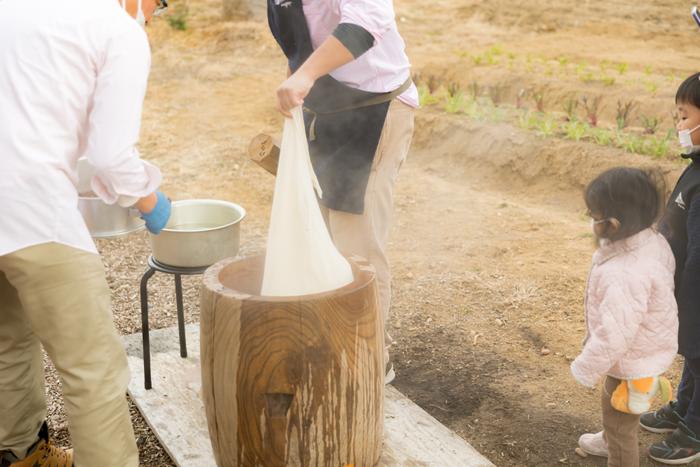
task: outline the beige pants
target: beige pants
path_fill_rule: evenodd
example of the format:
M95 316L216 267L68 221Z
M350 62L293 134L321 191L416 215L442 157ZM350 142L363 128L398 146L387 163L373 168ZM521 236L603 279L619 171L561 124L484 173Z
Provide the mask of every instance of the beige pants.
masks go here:
M395 98L390 105L378 146L375 155L365 196L364 214L358 215L332 210L321 205L321 209L336 247L340 252L356 254L368 260L375 267L384 325L388 317L391 297L391 274L389 261L385 253L393 205L392 194L398 172L405 162L411 141L414 127L414 109ZM389 361L388 349L393 342L385 327L385 361Z
M639 467L639 450L637 436L637 430L641 414L630 414L619 411L613 407L610 401L613 393L621 381L608 375L604 383L601 398L603 429L603 438L606 442L609 454L607 467Z
M48 243L23 249L0 258L0 451L9 450L19 459L24 458L29 448L38 441L38 432L46 416L46 401L42 349L42 344L61 377L64 403L74 450L74 461L79 467L138 467L138 455L125 394L130 376L125 350L114 326L110 303L110 291L104 276L104 268L98 255L54 243Z

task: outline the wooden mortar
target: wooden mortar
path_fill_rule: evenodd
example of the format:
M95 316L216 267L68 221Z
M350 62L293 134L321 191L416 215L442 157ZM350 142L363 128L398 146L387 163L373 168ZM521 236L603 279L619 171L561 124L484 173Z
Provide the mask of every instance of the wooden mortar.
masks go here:
M214 454L218 467L345 467L353 464L357 467L372 467L378 462L381 452L384 414L384 344L374 269L367 261L355 256L346 256L352 267L355 280L343 288L319 294L294 297L260 297L265 259L264 253L245 257L230 258L213 265L204 273L201 291L201 330L202 394Z

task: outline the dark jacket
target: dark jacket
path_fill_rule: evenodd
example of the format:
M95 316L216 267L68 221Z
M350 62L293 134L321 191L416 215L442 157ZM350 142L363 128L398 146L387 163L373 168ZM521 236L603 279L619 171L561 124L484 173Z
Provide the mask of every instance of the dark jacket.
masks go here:
M692 161L680 177L669 200L664 217L660 224L660 231L666 235L676 260L675 285L675 294L678 305L679 321L679 354L691 359L700 357L700 155L690 155Z

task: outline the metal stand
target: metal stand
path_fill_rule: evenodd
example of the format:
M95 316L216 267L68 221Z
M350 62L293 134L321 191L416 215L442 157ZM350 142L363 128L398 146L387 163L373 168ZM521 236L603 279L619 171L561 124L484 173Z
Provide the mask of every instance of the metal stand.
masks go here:
M187 357L184 314L182 292L181 275L194 275L203 274L210 266L186 268L171 266L159 263L151 254L148 259L149 268L145 272L142 278L140 291L141 299L142 325L144 370L145 389L152 389L151 379L150 344L148 318L148 295L147 284L149 279L154 275L156 271L174 275L175 277L176 298L179 334L180 354L183 359Z

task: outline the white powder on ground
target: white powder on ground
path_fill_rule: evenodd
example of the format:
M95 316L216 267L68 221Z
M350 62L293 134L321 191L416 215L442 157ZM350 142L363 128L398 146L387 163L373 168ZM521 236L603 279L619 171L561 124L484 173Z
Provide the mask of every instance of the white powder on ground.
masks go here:
M318 293L336 289L351 283L354 279L350 264L335 248L325 224L314 191L314 187L321 198L322 194L310 161L301 106L292 110L293 119L286 118L277 173L270 225L261 296L294 296Z

